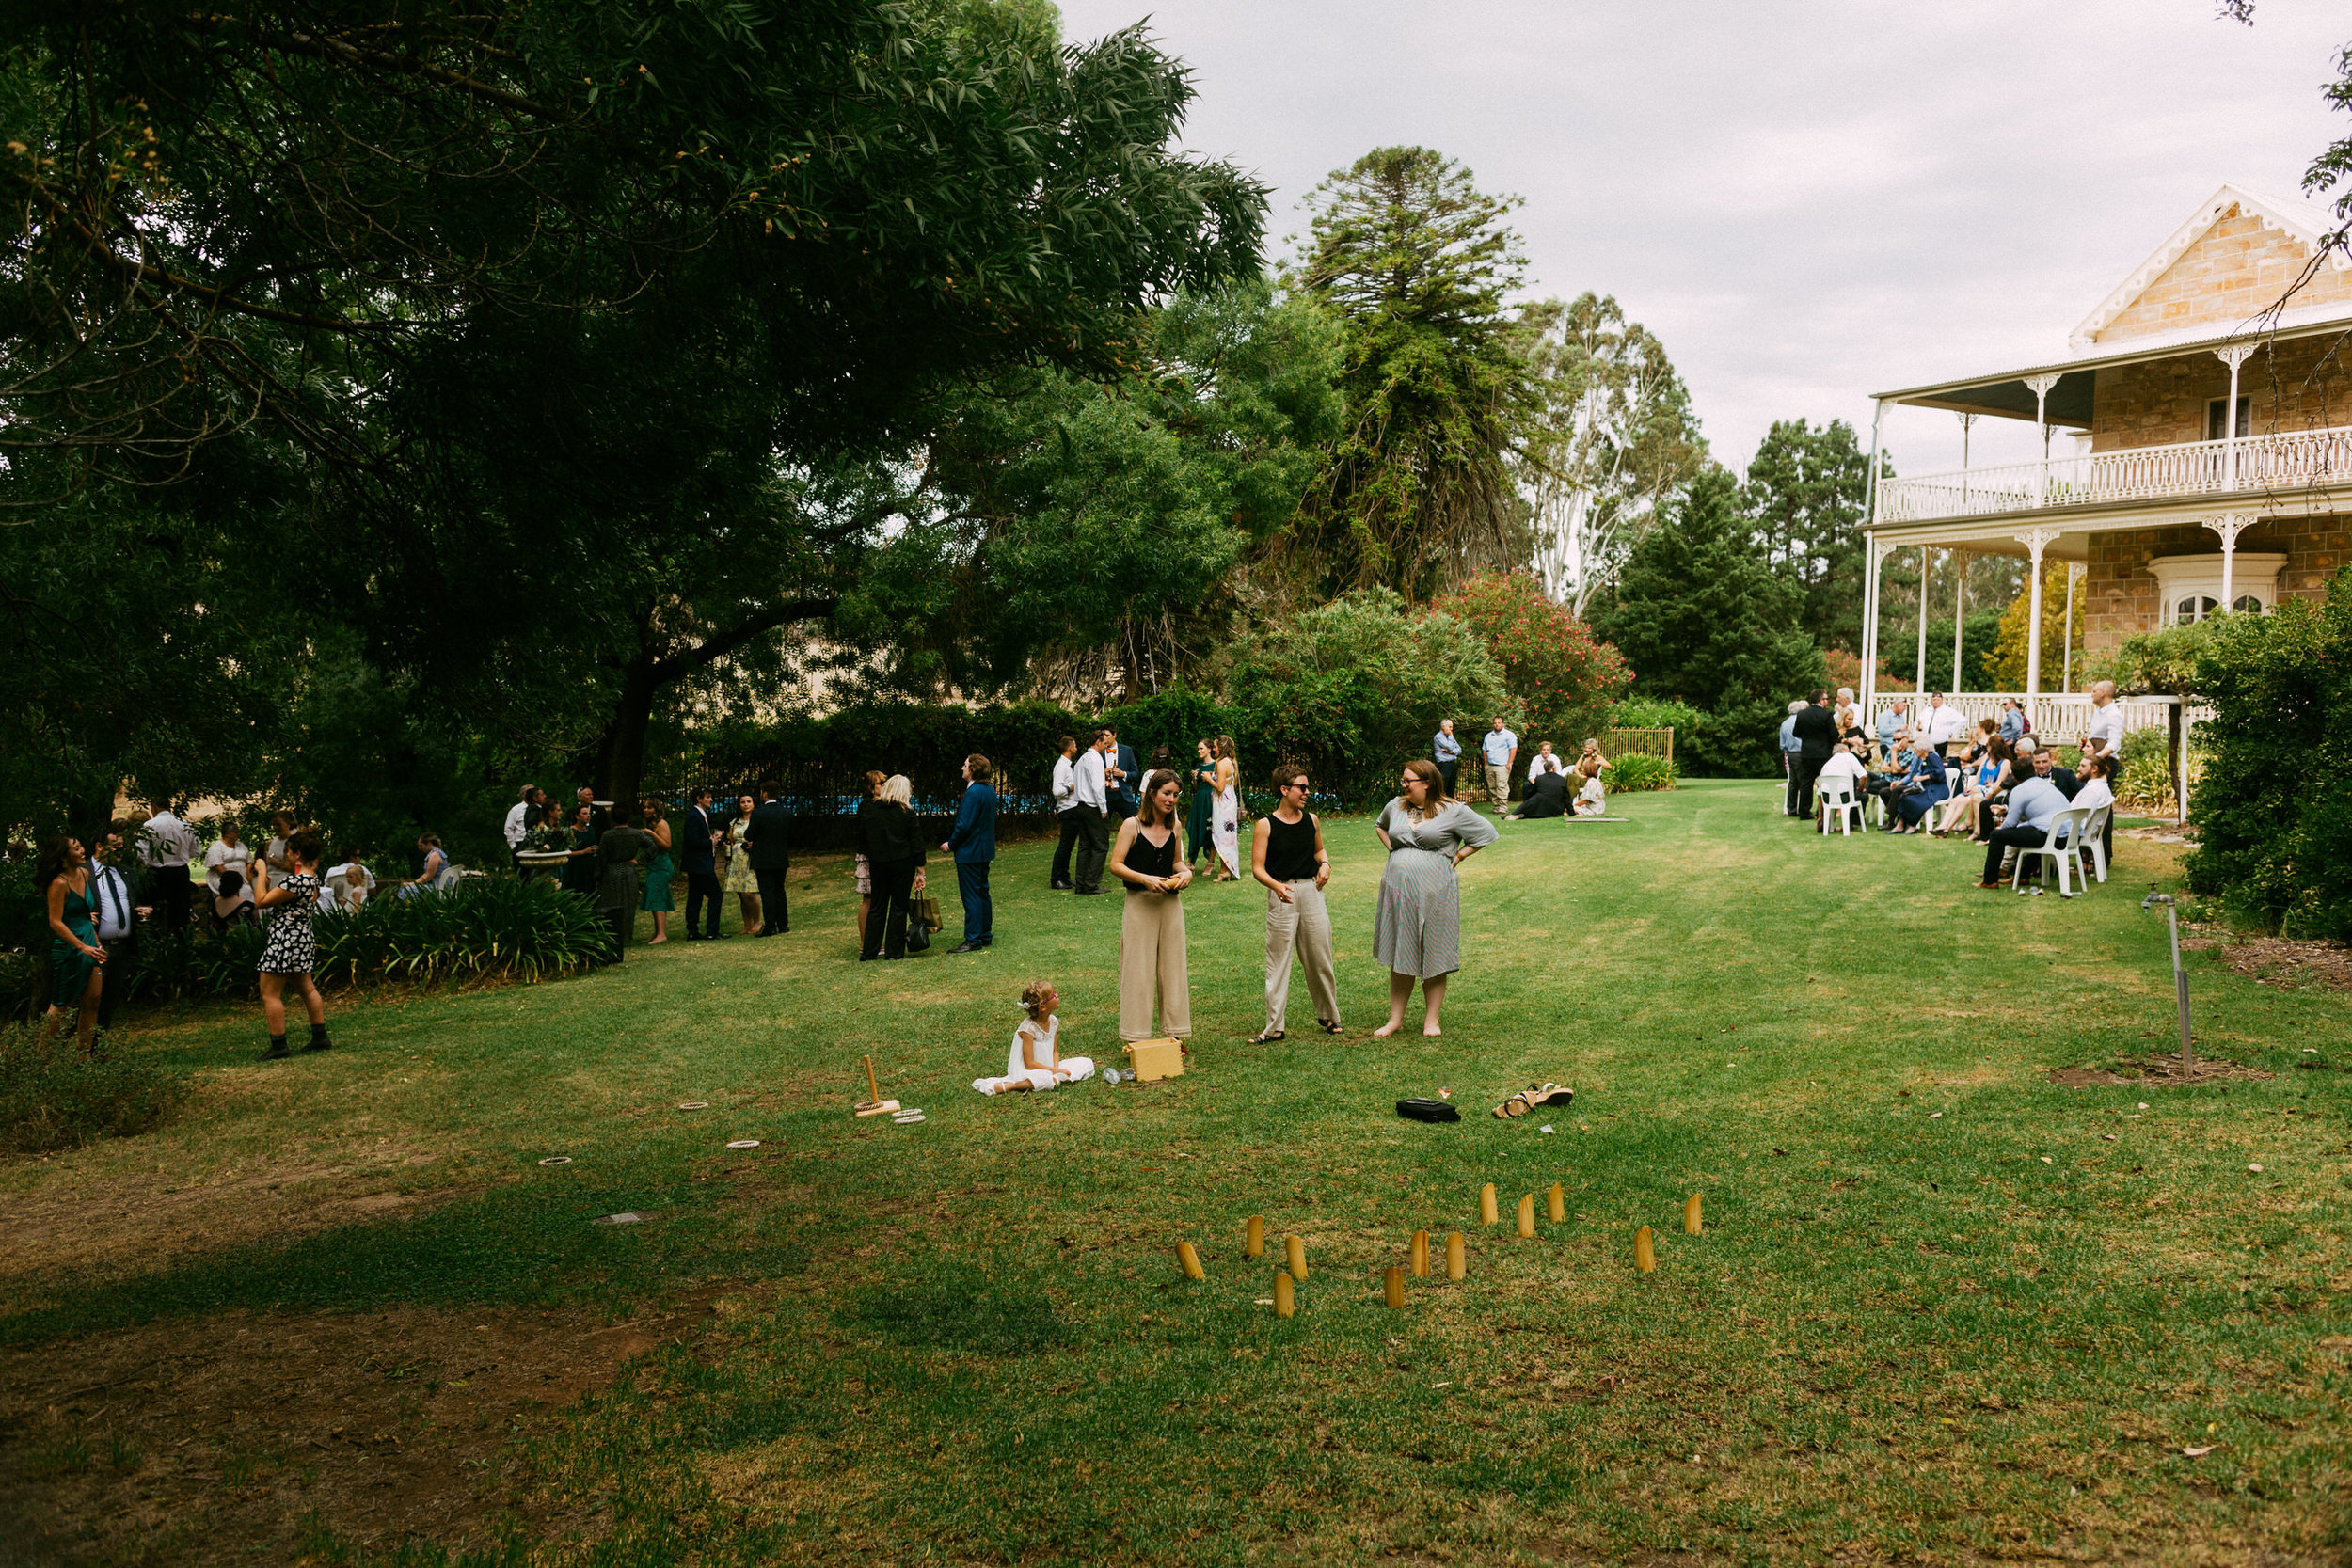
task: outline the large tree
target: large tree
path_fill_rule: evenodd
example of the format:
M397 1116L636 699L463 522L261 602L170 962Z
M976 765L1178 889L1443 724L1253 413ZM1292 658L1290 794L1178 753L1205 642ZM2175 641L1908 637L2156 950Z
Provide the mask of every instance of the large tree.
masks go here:
M1309 495L1296 535L1310 573L1327 587L1389 585L1410 598L1424 598L1482 565L1517 566L1528 556L1527 510L1512 473L1511 457L1534 402L1524 319L1508 302L1524 275L1519 241L1504 220L1518 199L1485 195L1463 166L1425 148L1378 148L1328 178L1311 195L1311 240L1295 273L1298 286L1330 305L1347 325L1344 391L1349 420Z
M1626 319L1614 299L1587 293L1569 304L1549 300L1527 314L1537 333L1526 348L1535 378L1537 408L1523 433L1519 465L1534 513L1534 561L1547 591L1581 617L1596 593L1613 580L1634 541L1707 461L1707 449L1684 386L1656 337Z
M10 4L0 91L10 201L0 391L12 452L72 462L9 461L2 500L39 508L87 481L220 483L192 454L224 438L264 446L266 483L225 502L270 519L248 548L300 551L329 603L357 608L367 657L494 723L534 722L568 705L596 716L609 787L634 788L647 715L661 686L849 600L891 537L889 488L857 476L857 458L903 451L933 424L941 385L1025 361L1115 373L1140 309L1182 286L1255 270L1263 197L1235 170L1170 150L1192 90L1185 71L1133 32L1065 48L1050 7L807 0L760 13L720 1L565 0L531 8L350 7L292 0L230 15L131 0L103 9Z
M1616 585L1595 618L1595 629L1617 648L1635 672L1635 691L1688 704L1703 711L1691 749L1692 763L1700 771L1756 777L1772 771L1777 728L1787 705L1827 678L1821 652L1801 626L1802 596L1796 585L1775 572L1756 545L1739 503L1737 482L1723 469L1710 469L1693 482L1685 497L1633 548Z
M1754 526L1756 544L1772 568L1801 590L1803 627L1823 647L1860 648L1864 567L1863 522L1868 468L1851 426L1840 419L1815 429L1803 417L1772 422L1749 466L1740 497Z

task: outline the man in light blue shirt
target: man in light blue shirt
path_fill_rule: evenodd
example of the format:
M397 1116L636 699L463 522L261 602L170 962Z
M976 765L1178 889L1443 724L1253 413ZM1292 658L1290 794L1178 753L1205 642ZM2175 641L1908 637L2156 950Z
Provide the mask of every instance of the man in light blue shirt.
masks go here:
M1897 736L1906 728L1907 705L1898 698L1880 714L1877 725L1877 735L1883 760L1891 762L1894 758Z
M1803 744L1795 736L1795 718L1808 705L1801 699L1788 704L1788 715L1779 730L1779 748L1785 779L1784 816L1797 816L1796 802L1798 790L1796 762Z
M2052 819L2071 804L2063 790L2047 777L2030 776L2010 786L2003 825L1990 835L1982 877L1978 886L1988 889L2001 887L2000 872L2006 853L2023 847L2038 847L2044 844Z
M1454 722L1450 718L1442 720L1433 739L1433 757L1443 779L1449 799L1458 793L1457 781L1461 746L1454 732Z
M1492 720L1490 732L1482 738L1482 749L1487 778L1489 799L1499 812L1507 808L1511 780L1519 744L1518 736L1506 727L1503 718L1498 716Z

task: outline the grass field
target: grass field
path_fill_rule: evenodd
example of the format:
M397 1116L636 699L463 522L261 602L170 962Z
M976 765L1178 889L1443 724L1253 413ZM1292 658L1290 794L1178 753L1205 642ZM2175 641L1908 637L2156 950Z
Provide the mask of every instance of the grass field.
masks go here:
M1627 824L1518 824L1464 869L1465 956L1439 1039L1371 1040L1385 1001L1369 938L1381 853L1362 820L1329 824L1346 1037L1321 1037L1296 984L1288 1042L1247 1047L1261 1020L1263 892L1199 884L1187 896L1197 1057L1182 1081L983 1101L968 1082L1001 1069L1024 980L1061 984L1066 1051L1115 1057L1118 900L1045 893L1045 845L1015 845L997 864L999 944L988 954L857 966L846 862L800 866L788 938L633 950L625 967L560 984L339 1005L335 1053L264 1066L256 1007L165 1018L135 1040L199 1080L191 1110L161 1133L0 1167L12 1237L0 1270L0 1464L8 1519L0 1561L1072 1562L1973 1561L1992 1559L2312 1564L2352 1561L2351 992L2265 986L2193 958L2200 1048L2272 1074L2201 1086L2053 1085L2043 1074L2169 1049L2172 998L2161 917L2137 909L2171 851L2122 840L2114 880L2076 901L1975 892L1975 852L1923 839L1817 840L1772 811L1772 785L1706 783L1614 802ZM1413 1282L1403 1312L1383 1307L1379 1278L1419 1227L1470 1235L1469 1278ZM1284 1235L1303 1236L1311 1271L1291 1321L1260 1305ZM1486 1109L1541 1077L1575 1086L1572 1110L1505 1125ZM854 1122L863 1053L924 1126ZM1558 1180L1569 1218L1517 1240L1512 1207ZM1400 1122L1391 1102L1448 1088L1466 1115L1454 1127ZM1250 1214L1277 1238L1266 1260L1240 1255ZM1634 1271L1634 1228L1657 1229L1658 1272ZM1209 1277L1185 1283L1172 1253L1189 1238ZM1690 1194L1704 1194L1705 1234L1680 1232ZM1489 1180L1504 1224L1477 1224Z

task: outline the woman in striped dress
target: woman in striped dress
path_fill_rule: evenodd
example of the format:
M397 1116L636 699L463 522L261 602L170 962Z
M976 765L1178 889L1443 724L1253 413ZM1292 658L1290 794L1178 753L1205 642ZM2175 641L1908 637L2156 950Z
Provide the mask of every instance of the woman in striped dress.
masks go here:
M1398 796L1381 811L1375 827L1390 854L1381 883L1375 938L1375 955L1390 971L1390 1019L1375 1035L1385 1037L1400 1030L1416 978L1422 984L1425 1037L1441 1035L1440 1015L1448 976L1459 967L1458 864L1500 836L1492 823L1461 802L1448 799L1436 763L1418 759L1405 765Z

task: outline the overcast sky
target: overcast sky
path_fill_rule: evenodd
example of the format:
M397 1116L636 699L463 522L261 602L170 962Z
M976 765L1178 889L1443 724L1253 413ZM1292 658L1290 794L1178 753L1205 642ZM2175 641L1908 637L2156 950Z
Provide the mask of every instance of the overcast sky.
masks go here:
M2352 12L2302 0L2262 0L2253 28L2215 20L2213 0L2041 0L1931 7L1888 3L1757 4L1756 0L1061 0L1067 36L1081 40L1141 21L1196 70L1200 94L1184 138L1195 150L1230 157L1274 185L1277 239L1303 230L1297 201L1324 176L1378 144L1424 144L1465 162L1486 190L1518 194L1535 293L1607 293L1661 338L1687 382L1717 458L1741 467L1774 418L1846 419L1867 430L1871 392L2056 357L2075 323L2225 180L2291 195L2314 153L2349 126L2319 100L2333 51L2352 39ZM1960 427L1947 412L1892 410L1884 437L1902 473L1957 466ZM1973 462L2029 457L2032 426L1979 422Z

